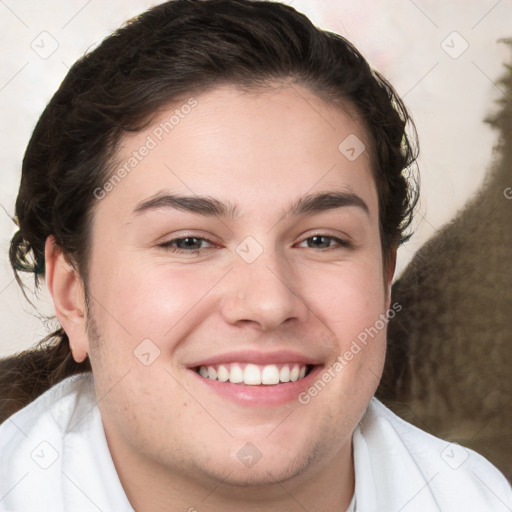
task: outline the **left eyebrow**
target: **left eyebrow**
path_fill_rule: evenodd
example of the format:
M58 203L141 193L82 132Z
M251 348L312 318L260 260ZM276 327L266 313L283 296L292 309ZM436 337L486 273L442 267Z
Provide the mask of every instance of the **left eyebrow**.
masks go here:
M323 192L325 193L312 194L301 197L298 201L294 203L288 211L283 215L286 217L318 213L329 210L345 207L357 207L363 210L370 217L370 212L367 204L361 197L351 192Z

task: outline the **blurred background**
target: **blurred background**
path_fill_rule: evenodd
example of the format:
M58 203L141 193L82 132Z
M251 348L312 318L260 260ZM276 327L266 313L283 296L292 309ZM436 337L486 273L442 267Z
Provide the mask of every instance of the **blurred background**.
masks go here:
M412 239L399 251L398 276L418 248L446 223L479 188L492 161L497 134L482 120L497 110L495 103L505 93L498 80L503 75L505 62L511 62L511 48L497 40L512 36L512 0L399 0L285 0L289 4L307 14L315 24L345 36L358 47L374 67L391 81L411 112L419 133L421 153L420 164L422 195ZM0 35L2 43L2 64L0 68L0 250L0 322L3 327L0 343L0 357L31 346L46 334L50 326L39 314L52 315L52 307L44 288L34 300L38 311L30 306L19 291L8 262L9 241L15 229L11 218L19 184L23 153L37 119L74 61L129 18L158 3L146 0L111 0L107 3L96 0L41 0L37 2L25 0L0 0Z

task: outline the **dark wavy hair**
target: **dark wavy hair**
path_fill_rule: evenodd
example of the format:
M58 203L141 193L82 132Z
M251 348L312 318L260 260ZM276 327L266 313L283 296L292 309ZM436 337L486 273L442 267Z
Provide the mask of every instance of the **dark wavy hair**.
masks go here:
M378 193L380 230L384 263L405 238L417 198L416 181L408 176L417 156L417 145L414 127L404 105L390 84L370 66L354 46L341 36L316 28L306 17L291 7L275 2L252 0L172 0L157 6L131 20L74 64L39 119L27 148L23 162L21 183L15 209L15 219L19 228L11 240L10 261L20 286L19 271L34 273L36 289L44 272L44 248L46 238L51 235L87 285L91 221L96 200L94 193L112 174L118 145L124 134L141 130L149 124L158 110L171 103L220 85L229 84L248 90L258 89L277 82L303 86L328 103L355 114L365 127L369 140L373 173ZM0 402L0 419L20 408L53 384L74 373L91 370L88 360L79 364L72 359L67 335L62 328L48 335L36 348L0 362L0 384L5 399Z

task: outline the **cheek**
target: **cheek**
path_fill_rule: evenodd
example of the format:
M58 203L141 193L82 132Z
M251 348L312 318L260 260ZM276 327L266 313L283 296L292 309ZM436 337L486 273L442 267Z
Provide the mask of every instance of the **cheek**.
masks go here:
M308 298L309 305L313 308L324 324L345 342L356 337L363 330L373 325L385 311L387 295L384 286L381 267L376 259L371 258L371 262L360 260L352 263L320 268L316 271L310 271L302 278L303 288L303 296Z
M120 340L118 347L134 349L145 339L152 340L162 351L171 349L172 340L178 339L194 328L195 322L191 320L201 312L202 301L218 280L217 272L211 266L190 264L172 267L135 254L95 267L98 271L91 278L93 301L97 304L94 309L96 318L102 333Z
M387 313L386 294L380 262L380 252L375 250L375 254L354 261L350 264L331 267L328 271L325 267L317 272L308 273L308 278L303 280L305 293L310 299L309 306L327 329L325 341L334 347L336 353L328 364L331 393L323 394L317 405L330 406L332 399L335 403L340 397L350 397L352 403L365 405L373 395L377 387L383 368L386 350ZM356 421L363 410L358 409L354 411Z

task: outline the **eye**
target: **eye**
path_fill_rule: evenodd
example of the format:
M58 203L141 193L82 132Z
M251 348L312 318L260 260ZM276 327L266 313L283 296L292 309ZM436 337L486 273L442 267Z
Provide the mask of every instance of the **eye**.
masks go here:
M338 237L331 236L327 235L323 235L319 234L307 238L298 245L304 247L305 242L307 248L314 248L323 250L338 246L339 247L349 247L351 243Z
M194 253L198 252L202 249L206 248L206 246L213 246L213 243L209 240L205 238L189 236L188 237L176 238L163 243L158 246L172 252L190 253Z

